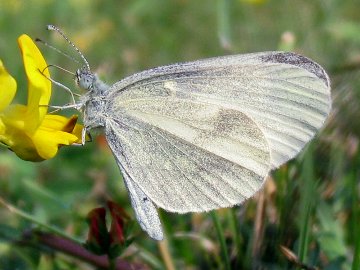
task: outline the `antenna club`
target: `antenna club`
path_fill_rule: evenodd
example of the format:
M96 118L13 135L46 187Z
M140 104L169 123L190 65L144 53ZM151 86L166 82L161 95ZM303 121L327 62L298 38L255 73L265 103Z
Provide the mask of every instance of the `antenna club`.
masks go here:
M47 30L57 31L55 30L58 29L58 28L53 25L48 25L46 26Z
M88 62L84 56L81 52L75 45L74 43L70 41L64 33L57 27L53 25L47 25L47 30L54 31L55 31L63 37L74 49L80 56L85 64L88 70L90 71L90 66Z

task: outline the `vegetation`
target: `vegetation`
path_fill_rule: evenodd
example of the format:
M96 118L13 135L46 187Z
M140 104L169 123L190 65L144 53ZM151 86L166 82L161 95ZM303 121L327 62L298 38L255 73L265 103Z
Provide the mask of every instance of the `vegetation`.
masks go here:
M332 80L334 104L333 113L326 126L297 159L293 160L272 173L262 191L242 205L231 209L223 209L208 213L179 215L160 211L167 241L156 242L143 233L137 223L125 222L123 248L119 249L121 261L118 269L138 268L167 269L360 269L360 205L359 201L360 157L359 147L360 125L360 82L359 78L360 56L360 7L351 0L308 1L266 0L222 0L192 1L188 0L58 1L45 0L29 1L16 0L12 1L0 0L0 58L19 83L16 99L20 103L25 103L27 84L15 39L23 33L39 38L67 53L78 57L58 35L45 31L45 25L52 24L59 26L86 56L92 68L106 81L111 83L140 70L165 64L233 53L241 53L281 49L296 51L317 61L329 71ZM123 207L130 216L134 217L119 171L102 135L82 147L63 147L53 159L37 163L23 161L3 147L0 153L0 269L91 269L96 265L91 254L79 255L79 243L86 243L89 229L87 221L88 213L95 208L104 207L108 199ZM60 66L73 72L80 66L52 49L38 44L48 63ZM76 91L72 76L55 68L50 70L53 78ZM54 86L51 105L63 105L70 101L69 94ZM68 116L76 112L68 110L61 113ZM68 242L61 246L53 245L61 240ZM70 252L64 247L75 247Z

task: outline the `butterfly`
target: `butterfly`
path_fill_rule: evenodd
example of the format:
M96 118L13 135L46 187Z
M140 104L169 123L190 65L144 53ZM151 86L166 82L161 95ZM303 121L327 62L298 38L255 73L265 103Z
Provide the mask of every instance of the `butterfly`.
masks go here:
M90 69L88 61L81 55L86 65L76 72L75 79L79 87L86 90L77 106L83 113L84 133L95 128L102 128L121 172L137 219L141 227L154 239L163 240L163 232L157 211L158 207L167 211L179 213L200 212L238 205L254 195L261 188L270 172L296 156L324 124L331 110L330 80L324 69L318 64L306 57L290 52L269 51L265 52L224 56L153 68L127 77L110 86L101 81ZM48 29L63 33L54 26L48 26Z

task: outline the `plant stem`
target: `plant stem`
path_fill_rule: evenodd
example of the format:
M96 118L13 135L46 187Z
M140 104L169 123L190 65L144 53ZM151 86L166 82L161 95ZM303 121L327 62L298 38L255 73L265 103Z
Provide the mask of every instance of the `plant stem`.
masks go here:
M300 232L298 252L298 257L300 262L305 263L307 254L310 236L310 224L311 214L313 210L314 205L314 201L316 189L317 184L314 178L314 169L313 152L310 146L304 157L304 163L302 175L301 190L300 213Z
M163 240L158 242L158 246L162 257L167 270L174 270L176 269L172 258L169 249L168 241L167 240L165 236Z
M110 257L111 256L108 256L109 266L109 270L116 270L116 257L115 259Z
M360 219L360 209L359 205L358 188L358 184L359 174L357 171L352 178L352 202L353 216L352 220L353 226L352 225L353 233L353 234L355 241L354 256L352 266L352 270L356 270L360 269L360 227L358 223ZM356 166L358 166L358 162L357 161Z
M44 228L50 232L51 232L58 235L70 240L80 245L82 244L82 241L76 238L70 236L66 234L61 230L55 227L42 222L36 219L35 217L8 203L2 198L0 196L0 204L7 208L10 212L15 214L23 218Z
M24 233L23 239L17 242L17 244L22 245L29 245L40 244L54 250L59 251L66 254L79 259L90 264L99 268L109 269L113 269L115 270L120 269L125 270L129 269L136 270L143 270L148 269L146 266L138 264L132 264L123 260L117 259L110 260L107 255L99 256L94 254L87 250L81 245L73 241L66 238L48 233L37 231L30 230Z
M237 208L231 208L230 210L229 208L229 212L230 218L229 216L230 224L231 228L232 228L236 251L236 259L237 263L242 262L243 260L244 255L242 251L242 246L243 240L241 234L239 230L239 223L238 218L236 215Z
M231 269L230 260L228 255L227 248L224 235L223 233L223 229L221 225L218 217L216 211L211 211L210 213L214 223L217 235L219 239L222 253L225 264L225 269L229 270Z
M220 43L222 47L225 51L231 51L232 47L231 32L231 26L230 15L231 5L230 0L218 0L218 5L217 9L218 17L218 35Z

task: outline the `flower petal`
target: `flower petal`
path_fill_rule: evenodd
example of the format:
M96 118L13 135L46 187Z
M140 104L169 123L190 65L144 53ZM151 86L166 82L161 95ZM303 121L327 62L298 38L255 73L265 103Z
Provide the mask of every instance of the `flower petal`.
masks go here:
M18 43L22 53L24 65L28 81L28 105L9 105L14 97L16 90L16 82L8 73L0 59L0 86L2 90L0 92L0 142L16 153L21 159L32 161L39 161L51 158L55 156L60 146L81 142L83 126L78 124L76 115L69 118L57 115L47 115L47 108L51 94L51 84L49 71L46 63L41 53L29 36L23 35L18 38Z
M0 118L0 138L1 138L1 136L5 133L6 129L6 127L3 121L2 120L1 116ZM2 143L1 139L0 140L0 145Z
M27 133L24 128L25 124L22 116L26 113L27 107L23 105L12 105L6 109L6 117L0 118L0 142L6 145L11 150L15 152L22 159L30 161L40 161L51 158L55 156L60 146L65 145L69 145L81 142L81 133L83 126L76 123L78 117L75 115L70 118L58 115L45 115L45 116L39 128L32 134Z
M25 70L28 78L28 109L26 117L27 119L26 124L26 128L29 132L33 133L40 124L47 112L47 106L49 102L51 94L51 83L49 79L50 77L49 71L47 67L47 64L38 48L29 36L25 35L21 35L18 39L18 43L22 53Z
M31 138L26 133L23 129L24 125L24 121L22 117L27 110L26 106L22 105L12 105L6 109L5 115L1 119L1 123L0 142L5 145L11 150L16 153L17 156L24 160L35 161L40 161L44 159L39 155Z
M26 121L25 117L24 117L27 111L27 106L18 104L14 104L9 106L3 111L2 116L3 123L6 125L7 129L16 129L20 130L25 133L24 129L25 127L25 121Z
M15 79L8 73L3 64L1 60L0 61L0 112L2 111L10 104L14 97L16 92L17 85Z
M32 140L25 134L21 132L13 132L12 137L17 139L15 144L10 148L9 149L13 151L18 157L24 160L36 162L45 160L38 154Z
M81 139L81 135L77 135L70 133L75 129L77 117L75 117L68 119L65 117L58 115L46 115L40 127L36 131L32 138L34 144L36 149L40 156L44 159L49 159L55 156L57 152L59 147L63 145L70 145L77 142Z
M69 118L63 117L65 116L47 114L44 119L45 123L46 126L55 130L60 130L75 135L78 139L75 143L81 143L82 141L82 131L84 128L84 126L80 124L77 124L78 115L73 115Z

